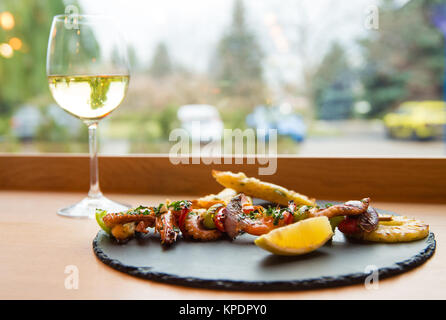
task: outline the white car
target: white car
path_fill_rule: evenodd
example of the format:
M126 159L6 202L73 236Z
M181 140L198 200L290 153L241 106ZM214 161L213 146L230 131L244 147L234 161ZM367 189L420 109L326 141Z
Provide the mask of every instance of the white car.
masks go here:
M180 107L177 113L178 118L181 122L181 127L187 131L191 138L192 142L198 142L202 143L221 140L224 126L218 111L214 106L202 104L192 104Z

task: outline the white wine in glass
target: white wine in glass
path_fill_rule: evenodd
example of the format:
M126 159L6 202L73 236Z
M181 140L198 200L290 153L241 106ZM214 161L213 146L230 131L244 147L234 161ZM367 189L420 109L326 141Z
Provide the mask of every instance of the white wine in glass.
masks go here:
M124 98L126 93L129 80L129 76L120 75L118 76L112 76L48 76L50 90L54 98L59 105L61 107L69 113L85 121L99 120L106 116L119 106L119 105Z
M112 201L105 197L100 191L98 175L97 146L96 130L99 121L108 115L120 105L126 94L129 82L129 71L125 43L116 27L116 22L110 17L82 15L60 15L54 17L49 40L47 56L47 72L49 87L53 97L59 106L72 115L80 119L88 126L89 134L90 166L90 189L87 197L78 203L58 210L58 214L71 217L86 217L93 218L97 208L115 212L126 210L129 206Z

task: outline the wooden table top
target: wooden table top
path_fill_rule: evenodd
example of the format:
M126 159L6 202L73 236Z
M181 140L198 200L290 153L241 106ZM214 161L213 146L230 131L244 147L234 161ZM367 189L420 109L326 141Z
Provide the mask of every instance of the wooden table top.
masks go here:
M383 202L373 203L376 207L419 218L430 224L437 241L437 250L433 257L421 266L406 273L391 278L380 280L378 289L368 289L362 284L352 286L308 291L278 292L239 292L190 288L164 284L136 278L117 271L107 266L98 260L92 251L92 241L98 230L98 226L94 220L69 219L56 215L56 210L80 200L85 194L73 193L6 191L0 191L0 299L446 299L446 204L414 204ZM109 195L112 199L136 205L143 199L145 205L166 200L164 196L127 195ZM69 290L65 288L66 275L65 267L75 265L79 271L79 288ZM169 196L170 199L180 199L180 196Z

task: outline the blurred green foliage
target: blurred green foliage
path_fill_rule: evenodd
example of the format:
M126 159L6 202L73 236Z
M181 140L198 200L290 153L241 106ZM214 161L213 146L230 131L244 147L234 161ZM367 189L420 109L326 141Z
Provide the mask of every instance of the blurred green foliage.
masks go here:
M0 57L0 114L10 113L13 106L20 104L37 95L48 95L48 88L45 69L46 63L46 55L48 40L48 34L53 16L64 12L65 6L62 0L43 1L25 0L1 0L1 8L6 8L14 17L14 26L11 30L0 29L0 43L8 43L12 37L20 38L22 46L19 50L15 50L13 56L9 58Z
M234 7L232 19L232 23L227 33L223 35L217 46L216 53L210 65L210 72L217 84L223 94L228 95L235 95L248 96L255 95L260 101L263 97L264 82L263 84L263 66L262 68L263 55L262 51L255 35L247 28L245 13L245 8L241 0L236 0Z
M9 133L10 129L10 119L6 117L0 117L0 136L3 136Z
M46 118L39 126L36 133L35 139L39 141L60 142L67 141L73 139L69 135L67 128L59 124L52 118Z
M149 71L155 77L161 78L166 76L172 73L173 69L172 63L169 55L167 47L165 43L161 42L156 48Z
M223 121L225 125L225 128L230 129L237 128L242 129L242 130L247 128L246 120L246 116L252 111L246 108L234 108L232 109L222 109L220 112Z
M444 40L440 31L434 27L431 21L431 11L436 1L426 0L412 0L401 7L396 5L396 0L384 0L380 8L379 30L372 31L369 36L359 41L362 48L363 57L367 64L361 72L361 80L363 87L363 98L371 104L370 117L380 116L393 107L406 100L442 100L442 94L444 63Z
M352 111L353 99L353 70L349 63L348 58L344 49L339 43L335 42L322 60L314 76L312 84L314 93L313 94L317 111L316 116L322 119L341 119L350 117Z
M170 105L163 110L158 113L157 117L158 123L160 127L161 133L161 137L167 140L168 140L170 132L174 129L179 127L180 125L177 116L178 107L177 107Z

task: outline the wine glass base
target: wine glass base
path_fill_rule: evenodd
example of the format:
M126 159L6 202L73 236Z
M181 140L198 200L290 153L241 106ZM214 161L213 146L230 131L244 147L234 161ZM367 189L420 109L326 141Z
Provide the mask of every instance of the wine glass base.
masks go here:
M103 196L97 198L93 198L87 197L75 204L65 208L59 209L57 212L57 214L68 217L75 218L86 218L95 219L95 212L97 208L105 210L109 212L119 212L127 210L131 208L129 205L123 204L113 201Z

